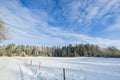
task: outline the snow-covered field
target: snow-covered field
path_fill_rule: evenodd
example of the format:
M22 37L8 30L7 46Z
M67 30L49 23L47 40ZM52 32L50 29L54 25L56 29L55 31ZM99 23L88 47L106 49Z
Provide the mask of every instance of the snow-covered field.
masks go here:
M65 72L66 80L120 80L120 58L95 58L91 57L91 58L84 57L66 58L48 57L0 57L0 80L64 80L63 77L63 68L65 68Z

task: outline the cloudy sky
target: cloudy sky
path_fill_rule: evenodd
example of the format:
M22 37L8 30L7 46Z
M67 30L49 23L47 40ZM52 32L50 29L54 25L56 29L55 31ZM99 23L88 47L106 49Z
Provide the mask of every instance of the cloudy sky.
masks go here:
M120 0L0 0L0 19L3 20L10 29L9 33L10 39L3 42L1 43L4 44L12 43L19 44L40 45L52 46L53 45L66 45L70 43L72 44L83 43L87 43L96 44L104 47L109 46L114 46L118 48L120 48Z

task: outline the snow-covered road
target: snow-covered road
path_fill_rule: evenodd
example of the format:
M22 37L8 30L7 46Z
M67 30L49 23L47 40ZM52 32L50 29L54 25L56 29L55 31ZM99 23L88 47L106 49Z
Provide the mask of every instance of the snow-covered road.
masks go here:
M31 66L29 66L26 64L25 63L13 58L3 57L5 58L1 57L3 58L0 58L0 80L34 80L35 79L34 75L35 75L31 70Z
M120 58L90 58L84 57L66 58L48 57L0 57L0 80L63 80L63 68L65 68L66 76L66 80L120 80ZM39 66L40 64L40 68Z
M4 58L0 58L0 80L22 80L21 77L19 67L17 62L12 59L6 58L2 59Z

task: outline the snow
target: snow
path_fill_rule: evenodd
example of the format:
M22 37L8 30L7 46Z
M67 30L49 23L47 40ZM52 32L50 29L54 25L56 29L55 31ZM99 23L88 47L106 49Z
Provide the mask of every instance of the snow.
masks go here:
M120 58L102 58L88 57L76 57L70 58L52 57L0 57L0 80L63 80L63 67L65 70L66 80L120 80Z

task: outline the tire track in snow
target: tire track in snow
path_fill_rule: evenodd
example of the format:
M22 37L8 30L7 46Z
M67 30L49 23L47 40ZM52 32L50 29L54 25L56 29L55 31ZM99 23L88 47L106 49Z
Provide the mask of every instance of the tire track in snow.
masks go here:
M36 74L31 70L31 66L29 66L27 65L26 67L26 63L18 62L17 63L19 68L19 72L21 77L21 80L35 80L37 79L34 79L38 77L34 75Z
M23 76L24 78L23 73L19 62L18 64L20 72L21 80L25 80L24 79Z

